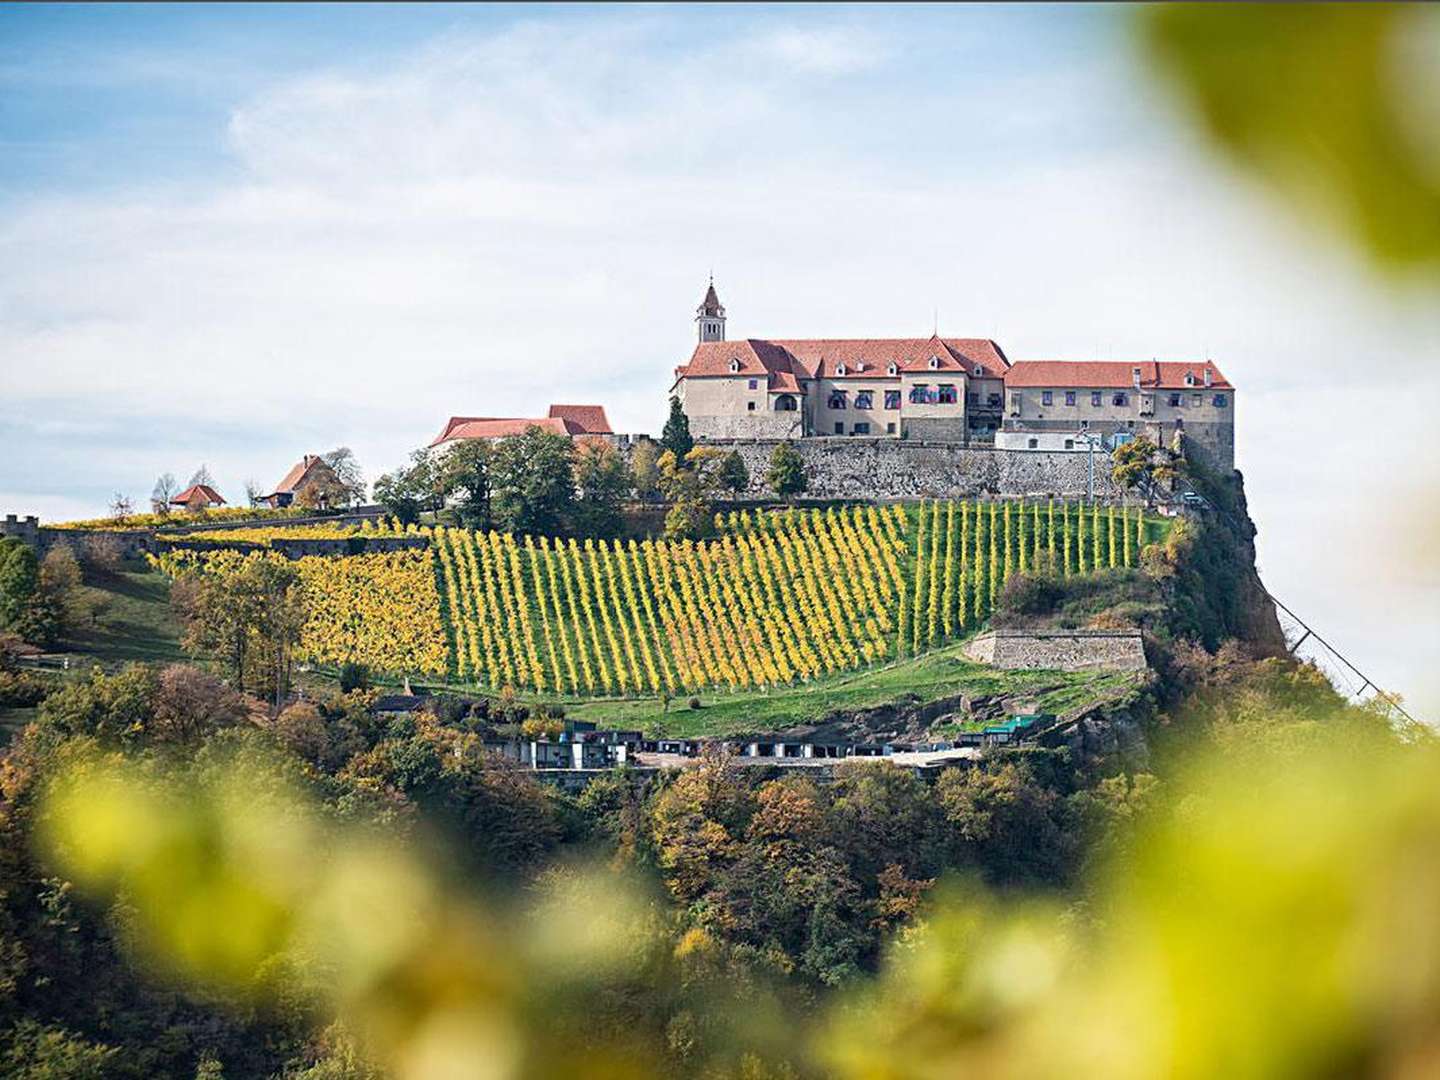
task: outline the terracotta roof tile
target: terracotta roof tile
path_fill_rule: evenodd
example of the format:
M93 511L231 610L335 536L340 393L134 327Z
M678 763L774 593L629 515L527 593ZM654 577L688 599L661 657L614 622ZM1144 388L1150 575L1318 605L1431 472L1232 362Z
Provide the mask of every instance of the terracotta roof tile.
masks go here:
M797 380L820 378L886 378L890 364L895 364L898 372L929 371L932 357L939 364L935 370L975 375L977 367L983 377L1001 378L1010 364L997 344L988 339L930 338L894 339L748 339L698 344L689 363L676 369L676 377L749 376L767 375L774 391L776 378L787 378L785 390L797 389Z
M1213 362L1099 361L1016 361L1005 374L1006 387L1063 387L1113 389L1133 387L1135 369L1140 369L1140 387L1151 389L1204 388L1204 373L1207 367L1211 374L1211 388L1234 389ZM1187 383L1185 379L1187 373L1193 376L1194 383Z
M569 435L585 434L584 430L572 421L557 417L533 418L475 418L453 417L444 430L430 445L437 446L449 441L479 438L503 438L523 434L532 426L554 434Z
M196 484L186 489L170 500L170 505L188 505L197 497L211 505L226 505L226 500L212 487L205 484Z
M613 434L603 406L595 405L561 405L551 404L547 417L561 419L575 423L585 434Z

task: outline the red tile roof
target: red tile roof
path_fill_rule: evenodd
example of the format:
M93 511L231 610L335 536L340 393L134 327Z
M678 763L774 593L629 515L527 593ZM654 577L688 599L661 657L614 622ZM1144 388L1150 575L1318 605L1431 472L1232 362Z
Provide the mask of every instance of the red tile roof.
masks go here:
M483 438L492 439L520 435L533 426L547 432L563 435L576 435L585 433L579 425L562 418L552 417L528 419L522 418L488 418L452 417L442 432L430 445L434 447L453 440Z
M551 404L547 417L560 419L577 424L582 432L589 434L613 434L603 406L595 405L561 405Z
M212 487L205 484L196 484L186 489L170 500L170 505L189 505L198 499L209 505L226 505L226 500Z
M305 454L287 473L275 490L263 498L269 498L281 494L293 494L300 485L306 476L317 463L323 464L322 458L317 455Z
M1209 369L1212 389L1234 389L1213 362L1158 362L1153 360L1140 362L1118 361L1017 361L1006 371L1005 380L1006 387L1060 387L1114 389L1133 387L1135 369L1140 369L1140 387L1148 389L1173 389L1204 388L1204 372ZM1186 384L1187 373L1193 376L1193 383Z
M1010 365L999 345L988 339L959 339L934 336L923 339L748 339L698 344L688 363L676 369L676 378L718 376L767 376L770 391L796 391L799 380L819 378L886 378L890 364L895 364L898 372L929 372L932 357L937 361L937 371L974 375L978 367L982 377L1001 378Z

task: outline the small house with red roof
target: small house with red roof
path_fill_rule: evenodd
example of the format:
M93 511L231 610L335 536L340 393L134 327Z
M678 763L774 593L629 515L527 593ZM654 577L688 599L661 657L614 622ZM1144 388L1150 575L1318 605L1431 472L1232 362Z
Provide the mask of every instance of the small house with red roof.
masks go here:
M334 471L322 456L306 454L287 473L273 492L260 497L260 501L274 508L283 508L296 505L322 509L327 508L341 496L343 487Z
M1096 437L1109 447L1142 433L1167 446L1178 433L1221 469L1233 468L1234 388L1212 361L1011 361L992 339L943 337L884 339L725 339L725 311L711 282L695 315L699 339L688 362L676 368L671 392L679 398L696 439L707 440L866 436L956 443L1010 450L1085 451Z
M208 509L225 505L226 501L211 485L201 483L192 485L171 499L169 505L193 513L198 513Z
M456 441L472 439L501 439L522 434L532 427L550 433L578 439L608 439L614 435L602 405L551 405L547 416L538 418L451 417L441 432L430 444L432 448Z

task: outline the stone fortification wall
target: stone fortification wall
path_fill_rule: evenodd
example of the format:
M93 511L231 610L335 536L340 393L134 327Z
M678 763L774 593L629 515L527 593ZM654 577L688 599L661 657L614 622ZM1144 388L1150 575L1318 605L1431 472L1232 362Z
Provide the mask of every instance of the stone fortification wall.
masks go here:
M0 538L14 538L34 547L39 547L39 536L40 530L39 521L36 516L28 516L21 518L14 514L7 514L0 521Z
M805 463L809 479L808 497L823 499L908 499L924 497L1020 496L1030 495L1083 496L1087 489L1087 453L1001 450L954 443L855 437L810 437L793 441ZM771 495L765 478L777 440L767 439L708 440L705 445L741 453L752 481L747 495L759 498ZM1110 478L1110 456L1098 451L1094 456L1095 494L1104 499L1118 498L1120 493Z
M1002 630L980 634L964 650L972 660L1004 669L1035 669L1072 671L1092 669L1139 671L1147 667L1140 631L1073 630L1047 631Z

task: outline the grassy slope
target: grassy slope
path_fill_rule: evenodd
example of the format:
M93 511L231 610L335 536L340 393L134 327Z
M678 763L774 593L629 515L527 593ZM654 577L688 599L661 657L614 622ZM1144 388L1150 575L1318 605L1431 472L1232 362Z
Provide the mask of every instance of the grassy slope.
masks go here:
M157 571L127 568L90 587L104 594L108 604L94 626L86 627L61 645L63 650L77 655L82 663L93 660L108 666L133 661L178 661L185 658L179 644L179 628L169 608L169 580Z
M1134 675L1109 672L1004 671L971 662L960 655L962 644L956 644L910 660L770 691L712 692L700 695L703 708L691 711L684 696L671 701L668 712L657 697L594 700L560 699L568 718L591 721L608 728L641 729L648 733L687 736L777 731L817 723L836 710L851 711L917 699L927 701L962 694L1030 698L1039 710L1057 713L1087 702L1113 696L1138 681ZM521 700L557 700L521 695Z

